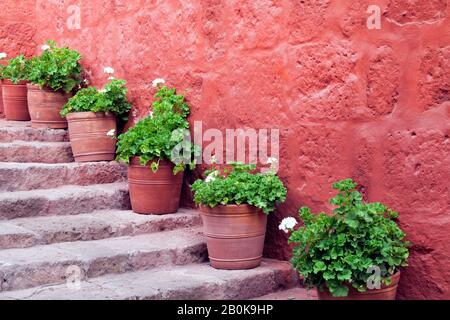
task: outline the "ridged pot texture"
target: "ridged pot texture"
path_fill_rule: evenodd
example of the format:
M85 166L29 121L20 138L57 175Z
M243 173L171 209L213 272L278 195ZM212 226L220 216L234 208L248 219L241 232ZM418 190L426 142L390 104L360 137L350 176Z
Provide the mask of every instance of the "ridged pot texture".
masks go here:
M183 171L174 176L173 171L174 166L170 161L162 160L159 163L159 168L155 174L150 167L151 161L145 166L140 165L138 157L133 157L130 161L128 169L128 179L132 210L137 213L142 214L168 214L177 212L179 207L181 191L184 175Z
M319 290L318 295L320 300L396 300L396 296L397 292L398 284L400 280L400 272L398 272L392 276L392 283L388 286L382 285L380 289L367 290L364 292L360 292L353 288L354 287L349 286L349 293L347 297L333 297L329 291L325 290L321 292Z
M204 233L207 238L207 244L211 266L218 269L234 270L245 269L251 269L260 266L263 253L267 222L267 215L263 213L261 209L248 205L233 205L219 206L212 208L203 205L200 206L203 223Z
M16 121L30 121L30 116L28 107L27 92L27 85L26 81L22 81L17 84L15 84L8 80L3 80L1 88L2 94L3 107L3 111L7 120Z
M63 107L72 95L68 93L56 92L46 88L40 88L39 86L28 84L28 105L33 128L40 128L63 129L68 128L67 120L61 117L60 112Z
M92 112L78 112L74 113L69 113L66 118L68 122L70 141L75 161L80 162L105 161L111 161L115 159L116 141L116 136L107 136L109 132L114 132L115 135L117 130L116 119L115 115L110 113L100 112L96 113Z

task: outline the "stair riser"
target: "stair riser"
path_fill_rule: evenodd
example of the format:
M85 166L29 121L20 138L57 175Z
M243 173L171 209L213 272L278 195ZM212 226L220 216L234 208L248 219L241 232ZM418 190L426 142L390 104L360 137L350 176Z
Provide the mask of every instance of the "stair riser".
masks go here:
M67 197L56 199L51 199L44 197L31 197L24 199L2 199L0 202L0 219L10 219L28 217L75 214L88 213L96 210L109 209L120 209L127 210L131 208L128 191L124 190L118 190L109 194L86 194L82 196L72 195Z
M70 144L66 143L60 144L59 143L52 146L38 147L30 145L4 145L0 146L0 162L8 162L31 163L66 163L73 162L73 158Z
M150 221L139 224L135 223L112 225L108 226L104 224L95 224L83 226L83 228L63 228L59 231L52 232L29 230L29 232L23 233L0 235L0 249L26 248L38 245L44 245L63 242L86 241L97 240L127 236L133 236L142 234L146 234L172 230L189 227L201 226L201 220L200 216L193 215L187 216L175 216L157 221ZM105 211L105 215L109 214Z
M17 141L28 141L51 142L68 142L69 140L67 131L63 130L40 130L29 128L24 127L23 129L9 128L0 128L0 143L10 142Z
M276 270L256 275L252 275L243 279L227 281L221 284L201 283L197 286L188 288L184 290L166 290L152 295L136 297L128 297L125 299L132 300L138 299L141 300L246 300L265 295L281 289L291 288L298 284L298 276L291 270L286 269L282 270Z
M81 166L72 166L64 167L63 165L56 167L29 167L21 168L20 165L14 167L0 168L0 191L25 191L39 189L45 189L54 188L65 185L86 185L112 183L122 181L126 178L126 171L120 165L112 163L101 163Z
M7 291L24 289L44 285L65 283L74 274L74 270L79 270L80 280L96 277L111 273L117 274L122 273L143 270L147 270L161 266L182 265L204 262L207 258L206 244L201 244L176 250L164 250L149 252L135 252L128 255L120 255L101 258L88 261L75 259L64 261L60 261L49 264L29 265L17 265L4 267L0 267L1 285L0 291Z

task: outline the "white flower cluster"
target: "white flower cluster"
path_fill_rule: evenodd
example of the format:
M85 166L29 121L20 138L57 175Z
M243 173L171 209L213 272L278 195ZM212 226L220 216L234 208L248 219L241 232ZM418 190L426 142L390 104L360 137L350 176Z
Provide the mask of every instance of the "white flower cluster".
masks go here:
M217 170L216 170L212 172L206 177L205 182L209 183L210 182L214 181L219 176L220 172Z
M115 129L110 129L112 130L108 131L107 136L110 137L115 137L116 131Z
M1 53L0 54L0 60L6 58L7 56L7 54L3 52Z
M153 79L152 86L156 88L157 87L162 84L165 84L165 80L161 78L158 78L154 80Z
M45 44L45 46L44 44L41 48L42 51L46 51L52 48L50 46Z
M115 70L111 67L105 67L104 69L104 73L107 74L114 74Z
M288 233L294 229L294 228L298 223L296 219L292 217L288 217L288 218L283 219L279 227L279 229L285 232L286 233Z

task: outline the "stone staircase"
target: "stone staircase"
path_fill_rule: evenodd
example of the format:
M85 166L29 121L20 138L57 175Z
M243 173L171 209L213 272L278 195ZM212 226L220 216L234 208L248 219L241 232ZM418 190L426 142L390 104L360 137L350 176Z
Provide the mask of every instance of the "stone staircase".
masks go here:
M201 231L201 220L196 210L182 209L176 214L161 216L145 216L135 214L131 211L126 180L126 168L116 163L74 163L66 130L33 130L29 123L0 121L0 299L157 299L272 299L283 298L293 292L297 298L309 299L310 295L301 288L290 289L297 285L298 279L287 262L265 260L259 269L240 271L222 271L211 268L207 261L206 243Z

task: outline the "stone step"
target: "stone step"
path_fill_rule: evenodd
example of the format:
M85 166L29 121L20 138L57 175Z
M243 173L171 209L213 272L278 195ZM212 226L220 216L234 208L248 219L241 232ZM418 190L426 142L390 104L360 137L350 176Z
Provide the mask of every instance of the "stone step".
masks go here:
M280 289L291 287L297 283L298 279L288 263L272 260L264 260L261 267L250 270L228 271L212 269L208 264L196 264L179 267L173 267L159 268L148 271L141 271L122 274L108 275L80 282L73 276L68 280L75 280L60 285L40 287L24 290L0 293L0 300L16 299L65 300L181 300L236 300L249 299L267 294Z
M181 265L206 261L207 257L206 243L199 228L193 229L182 229L128 237L124 237L92 241L69 242L19 249L0 250L0 291L7 291L24 289L44 285L65 283L67 277L73 272L82 275L83 279L88 279L112 273L118 274L128 272L146 270L162 266ZM124 289L131 288L131 284L123 283Z
M201 226L201 220L200 216L196 210L186 209L180 209L178 213L166 215L139 215L131 211L111 210L98 211L90 214L83 214L71 216L59 216L24 218L4 221L0 221L0 249L23 248L41 245L64 242L100 240L108 238L128 236L151 233L188 227Z
M35 142L21 141L15 141L8 143L0 143L0 162L39 163L66 163L74 161L70 144L69 142Z
M43 129L35 129L31 127L31 122L9 121L3 120L5 119L0 119L0 142L10 142L22 140L23 141L31 141L54 142L65 142L69 141L68 133L67 130Z
M317 290L310 290L303 288L299 287L295 287L290 289L278 291L259 297L252 299L255 300L318 300Z
M24 191L38 189L45 189L54 188L65 185L83 185L111 183L126 180L126 167L116 162L69 163L46 164L40 163L26 163L0 162L0 191Z
M85 186L64 186L52 189L47 189L27 191L6 192L0 193L0 220L5 219L10 219L41 216L68 215L73 215L83 213L89 213L97 210L110 209L121 209L126 210L131 209L128 191L128 186L126 182L120 182L118 183L93 185Z

